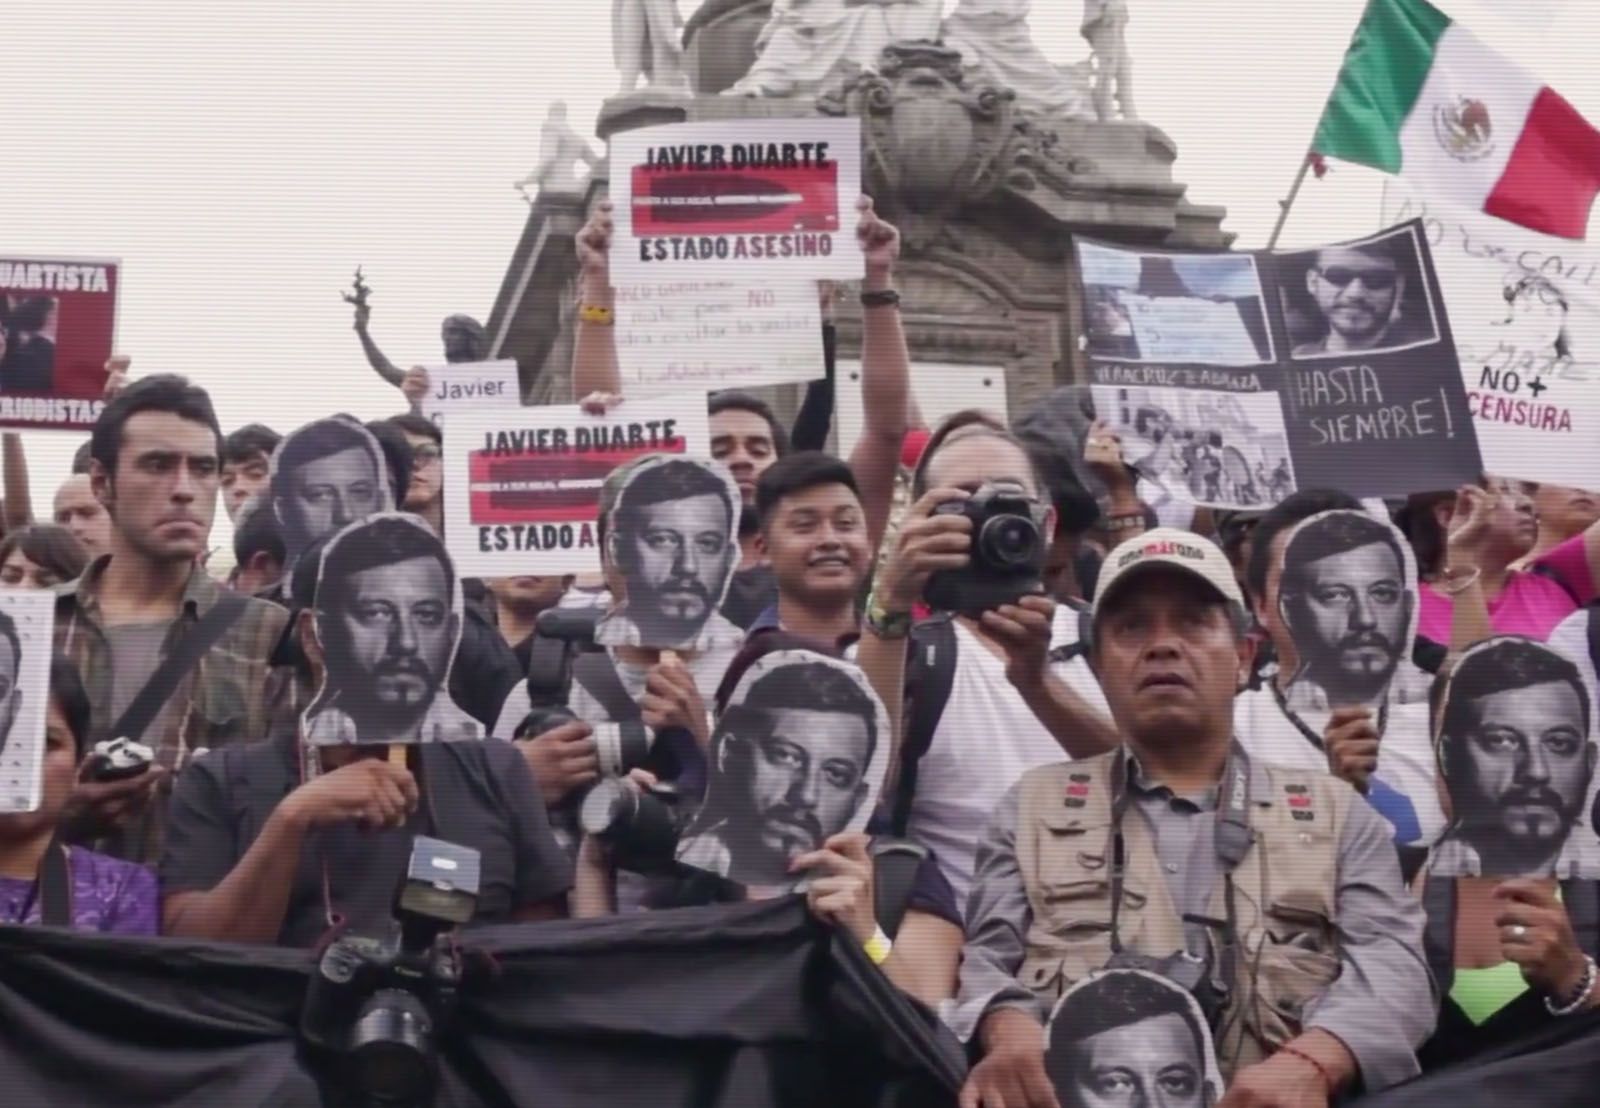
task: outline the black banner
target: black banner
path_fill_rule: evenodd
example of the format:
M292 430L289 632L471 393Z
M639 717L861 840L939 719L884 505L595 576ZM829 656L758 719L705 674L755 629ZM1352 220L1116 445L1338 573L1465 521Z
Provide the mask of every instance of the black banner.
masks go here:
M953 1105L965 1068L960 1046L927 1010L906 998L871 965L855 942L840 941L808 915L799 897L756 903L640 914L604 920L486 928L464 936L472 960L454 1029L441 1046L439 1108L667 1108L784 1108L825 1104L832 1108ZM310 952L165 940L133 941L32 928L0 927L0 1089L8 1106L72 1105L76 1108L317 1108L351 1103L298 1043L296 1029L313 959Z

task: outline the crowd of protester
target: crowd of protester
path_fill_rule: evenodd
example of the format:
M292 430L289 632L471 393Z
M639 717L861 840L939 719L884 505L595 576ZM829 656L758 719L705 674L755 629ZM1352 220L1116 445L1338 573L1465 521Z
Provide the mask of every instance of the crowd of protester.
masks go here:
M601 731L639 721L656 737L647 761L613 786L670 794L688 812L705 792L712 735L742 677L775 650L857 665L889 718L891 764L869 832L835 834L791 859L811 909L971 1045L963 1108L1056 1108L1040 1028L1064 991L1105 965L1160 966L1202 1000L1233 1106L1313 1106L1380 1089L1481 1051L1594 1002L1595 890L1584 882L1430 877L1427 850L1446 823L1433 762L1440 678L1471 645L1497 634L1563 643L1593 703L1589 622L1600 576L1600 495L1501 479L1373 506L1336 489L1301 489L1259 513L1166 506L1160 527L1103 423L1073 436L1026 412L1014 421L966 410L926 427L917 411L894 277L900 236L862 201L861 435L847 459L827 453L834 394L832 323L824 323L827 365L790 428L752 394L710 396L711 456L730 471L742 501L736 570L721 613L745 632L741 645L676 652L609 646L553 696L533 678L550 614L599 612L626 599L626 581L608 552L599 575L467 580L448 697L490 736L479 742L418 744L401 763L360 744L333 748L308 775L301 716L325 682L325 629L349 594L330 595L322 549L332 534L390 505L443 532L442 430L415 410L363 425L341 416L285 436L254 422L226 433L201 385L163 373L130 379L120 359L86 452L60 482L49 522L32 520L21 441L8 435L0 585L57 594L42 808L0 818L0 921L37 923L42 869L59 852L71 874L73 928L305 947L386 919L411 837L422 832L481 852L477 923L651 911L764 894L722 881L633 873L583 816L583 802L602 781ZM1374 605L1415 605L1369 632L1400 656L1376 681L1329 668L1319 697L1294 699L1291 680L1326 661L1300 655L1290 623L1329 608L1287 548L1297 526L1331 511L1367 513L1337 549L1381 548L1397 581L1415 564L1414 598L1373 591ZM941 612L936 582L971 566L975 524L950 506L997 489L1021 503L1046 543L1039 590ZM213 635L142 729L155 761L139 775L106 782L87 770L180 642ZM593 413L626 405L607 311L581 312L571 368L574 394ZM580 302L610 309L610 210L602 204L578 237ZM232 569L220 580L207 565L219 495L234 529ZM335 467L365 431L382 450L360 473ZM382 361L386 376L415 405L428 380ZM599 522L612 526L619 490L608 481ZM403 556L436 559L454 585L449 560L424 543ZM364 543L417 541L376 524ZM825 711L826 680L808 692Z

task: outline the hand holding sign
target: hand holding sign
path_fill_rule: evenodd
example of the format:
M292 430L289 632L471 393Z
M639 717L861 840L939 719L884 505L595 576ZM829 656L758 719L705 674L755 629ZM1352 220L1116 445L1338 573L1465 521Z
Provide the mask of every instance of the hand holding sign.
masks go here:
M859 216L856 235L864 257L868 284L887 280L900 254L900 236L897 229L876 214L872 197L861 195L855 205Z
M867 852L868 837L862 833L854 832L835 835L828 839L821 850L805 853L792 860L791 871L807 877L806 899L808 907L814 915L850 933L858 942L865 944L871 940L877 929L872 862Z
M1479 566L1479 557L1485 544L1491 537L1492 516L1498 501L1498 495L1475 485L1466 485L1458 489L1451 513L1447 533L1447 561L1450 569L1468 569Z
M1523 879L1501 882L1492 894L1501 907L1494 921L1499 931L1502 958L1518 965L1530 987L1559 1003L1568 1002L1583 977L1586 967L1583 951L1576 940L1568 914L1548 882Z
M129 371L131 364L131 357L124 355L113 355L106 363L105 367L107 375L104 392L104 399L109 401L127 386L129 378Z
M1363 794L1367 791L1368 781L1377 770L1381 737L1377 729L1371 709L1363 706L1337 708L1332 712L1324 734L1324 741L1331 773L1349 783Z

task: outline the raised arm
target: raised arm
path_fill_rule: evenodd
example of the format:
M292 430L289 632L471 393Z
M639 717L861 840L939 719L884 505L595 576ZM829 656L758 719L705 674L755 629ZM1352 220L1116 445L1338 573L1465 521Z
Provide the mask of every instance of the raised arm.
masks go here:
M1480 555L1481 546L1488 534L1489 520L1495 506L1495 494L1474 485L1467 485L1458 490L1448 529L1445 565L1433 587L1452 602L1449 654L1454 659L1474 644L1492 636L1493 630L1482 578Z
M614 325L585 317L580 309L573 355L572 376L572 396L577 399L595 393L622 394ZM609 277L609 254L614 228L611 201L602 200L577 236L575 242L580 270L578 284L581 307L615 312L615 293Z
M866 275L863 285L862 394L863 430L851 454L850 464L859 486L868 531L869 549L876 550L882 540L892 506L893 490L907 423L910 382L909 354L897 303L873 303L874 298L893 291L893 270L901 250L898 230L877 216L870 197L859 198L857 237L866 259Z
M350 291L342 294L343 299L353 306L354 314L353 328L357 334L369 364L380 377L389 384L398 388L402 386L404 373L387 358L369 334L370 306L367 299L371 290L365 284L359 267Z
M0 448L3 452L3 488L4 530L8 532L30 525L33 521L27 462L21 435L17 432L6 432L0 439Z

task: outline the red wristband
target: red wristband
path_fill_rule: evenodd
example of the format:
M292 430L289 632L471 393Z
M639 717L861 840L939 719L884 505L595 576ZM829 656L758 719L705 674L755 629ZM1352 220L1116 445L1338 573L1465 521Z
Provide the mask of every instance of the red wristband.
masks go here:
M1291 1044L1286 1043L1279 1047L1279 1052L1298 1058L1314 1067L1324 1081L1330 1101L1337 1091L1337 1084L1330 1073L1322 1063L1309 1054L1295 1047Z

